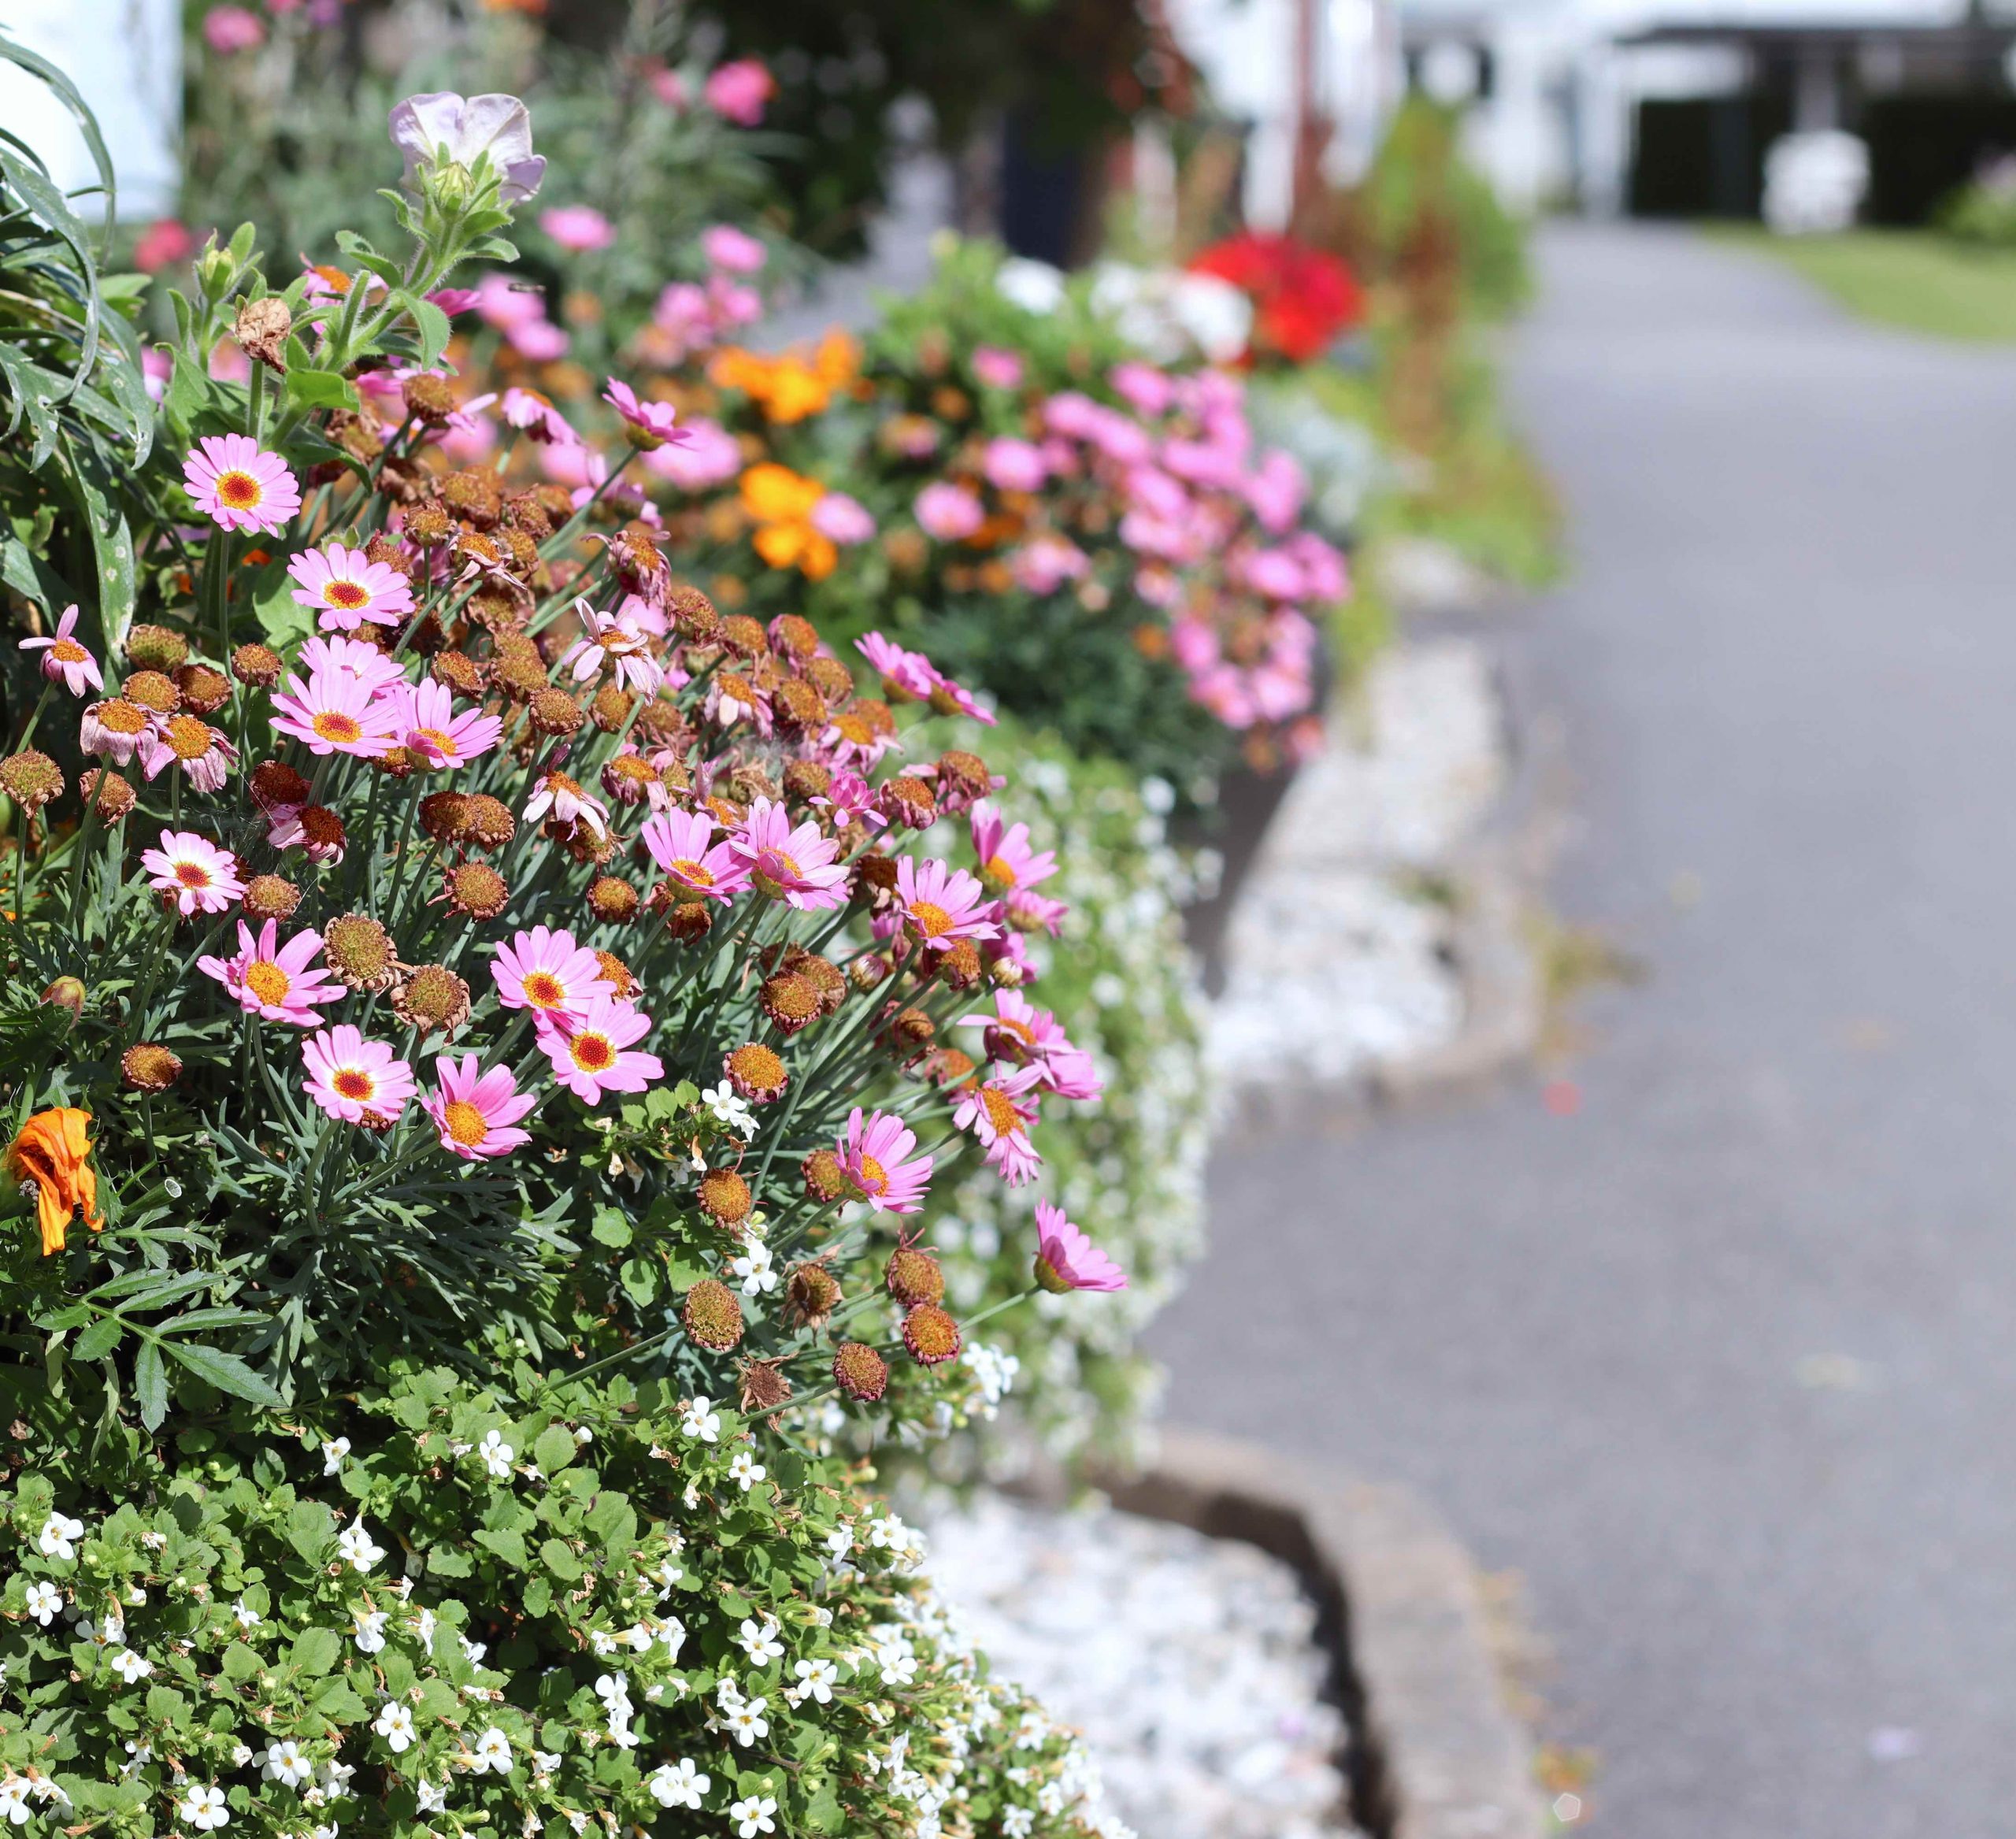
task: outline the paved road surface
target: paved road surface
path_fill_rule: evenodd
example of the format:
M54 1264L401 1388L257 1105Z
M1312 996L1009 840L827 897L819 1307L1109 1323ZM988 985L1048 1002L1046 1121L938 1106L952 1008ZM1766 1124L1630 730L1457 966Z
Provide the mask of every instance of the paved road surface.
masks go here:
M1518 1570L1558 1659L1555 1729L1600 1751L1595 1830L1631 1839L2006 1839L2016 1830L2016 354L1940 347L1855 324L1767 262L1673 233L1569 228L1543 239L1544 293L1512 365L1525 420L1566 495L1577 558L1570 583L1508 622L1514 667L1566 726L1581 837L1556 877L1558 908L1644 955L1651 982L1586 1002L1580 1114L1550 1116L1532 1081L1333 1140L1276 1144L1218 1159L1211 1262L1159 1327L1177 1416L1409 1481L1438 1502L1488 1566ZM1877 1760L1870 1741L1880 1730L1915 1733L1916 1756Z

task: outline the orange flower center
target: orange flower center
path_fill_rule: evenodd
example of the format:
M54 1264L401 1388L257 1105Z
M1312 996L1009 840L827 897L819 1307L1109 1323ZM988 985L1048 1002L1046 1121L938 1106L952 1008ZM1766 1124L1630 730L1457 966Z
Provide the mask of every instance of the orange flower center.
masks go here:
M700 863L689 858L676 858L671 865L670 872L695 886L710 887L714 884L714 877Z
M336 743L354 743L361 738L362 727L354 717L343 712L325 710L315 714L313 726L318 737Z
M1015 869L1003 856L997 854L989 858L982 868L983 877L989 882L1000 887L1012 888L1017 884L1017 879Z
M867 745L876 737L869 723L855 712L847 712L835 717L834 725L846 741L858 745Z
M989 1122L997 1135L1003 1136L1011 1136L1021 1128L1022 1119L1011 1101L998 1090L990 1087L982 1087L980 1096Z
M941 906L927 900L912 903L908 910L910 916L923 936L927 940L937 937L949 930L953 922L950 914Z
M414 731L415 735L421 740L429 743L449 762L452 763L459 760L459 751L450 736L443 731L430 728L422 728Z
M217 489L218 499L225 505L235 510L244 510L256 507L263 499L263 491L258 480L254 475L242 470L234 469L223 473L218 478Z
M108 701L100 706L97 712L97 718L101 725L110 731L121 734L135 734L142 731L146 725L146 712L123 698L117 698Z
M332 607L353 610L366 606L371 598L368 590L356 582L346 580L332 579L326 584L324 591L325 602Z
M1007 1017L999 1017L995 1019L994 1025L1012 1034L1032 1047L1036 1040L1032 1029L1020 1020Z
M343 1068L335 1072L332 1082L335 1091L345 1099L360 1103L372 1096L375 1092L375 1081L369 1074L359 1069Z
M886 1169L874 1157L863 1154L857 1158L858 1172L855 1177L857 1185L864 1193L872 1195L881 1193L888 1184Z
M211 884L210 871L202 864L183 860L175 864L175 873L180 885L194 889L208 888Z
M481 1145L489 1134L489 1127L480 1110L473 1104L464 1100L454 1100L444 1107L443 1118L447 1133L454 1142L466 1148Z
M536 971L523 978L521 988L527 1001L535 1007L545 1009L555 1009L563 1006L566 999L565 990L558 979L549 973Z
M576 1064L585 1070L598 1072L607 1070L615 1063L616 1054L613 1046L606 1036L597 1033L584 1033L574 1037L570 1044L571 1053Z
M339 818L328 808L310 806L304 808L299 815L305 836L309 842L317 846L339 845L344 840L344 832Z
M61 662L77 662L85 661L90 654L83 647L73 640L65 638L56 640L50 648L52 657Z
M206 725L192 716L177 716L168 725L167 738L178 759L187 762L201 759L209 752L213 737L212 730Z
M269 1006L277 1006L283 1003L291 987L291 980L273 961L254 961L245 973L244 984L261 1002Z

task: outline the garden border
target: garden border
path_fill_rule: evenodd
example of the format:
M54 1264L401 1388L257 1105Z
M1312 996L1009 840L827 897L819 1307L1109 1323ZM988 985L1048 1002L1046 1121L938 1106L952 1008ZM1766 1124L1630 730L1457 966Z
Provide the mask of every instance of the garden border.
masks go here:
M1547 1828L1531 1768L1532 1738L1507 1709L1474 1563L1435 1511L1412 1491L1393 1483L1369 1483L1214 1433L1167 1429L1154 1466L1135 1478L1105 1478L1102 1483L1117 1508L1254 1544L1297 1570L1319 1605L1319 1633L1335 1659L1334 1686L1356 1737L1347 1763L1354 1816L1374 1839L1537 1839Z

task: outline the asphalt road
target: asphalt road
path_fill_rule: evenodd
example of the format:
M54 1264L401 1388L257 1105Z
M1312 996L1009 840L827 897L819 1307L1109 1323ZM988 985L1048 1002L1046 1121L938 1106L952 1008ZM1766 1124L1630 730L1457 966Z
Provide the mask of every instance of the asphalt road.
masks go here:
M1586 999L1577 1114L1551 1115L1533 1078L1335 1136L1253 1145L1217 1159L1210 1259L1155 1336L1173 1371L1170 1415L1414 1484L1439 1505L1488 1568L1517 1570L1556 1659L1551 1729L1599 1752L1592 1830L1639 1839L2006 1839L2016 1828L2016 354L1938 346L1856 324L1769 261L1671 232L1573 228L1542 239L1543 296L1511 357L1522 421L1558 479L1572 518L1573 577L1505 625L1514 669L1564 726L1578 838L1555 877L1556 907L1643 957L1650 981Z

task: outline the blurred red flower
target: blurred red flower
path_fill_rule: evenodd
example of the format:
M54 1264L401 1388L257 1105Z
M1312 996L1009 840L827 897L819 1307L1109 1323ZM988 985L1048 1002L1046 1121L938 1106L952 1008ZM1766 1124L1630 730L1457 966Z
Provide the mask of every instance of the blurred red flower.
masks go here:
M1254 302L1254 324L1247 358L1277 357L1295 363L1306 362L1320 354L1338 333L1358 322L1365 310L1362 292L1347 265L1329 253L1284 235L1243 232L1206 248L1191 261L1191 271L1219 277L1238 287Z

